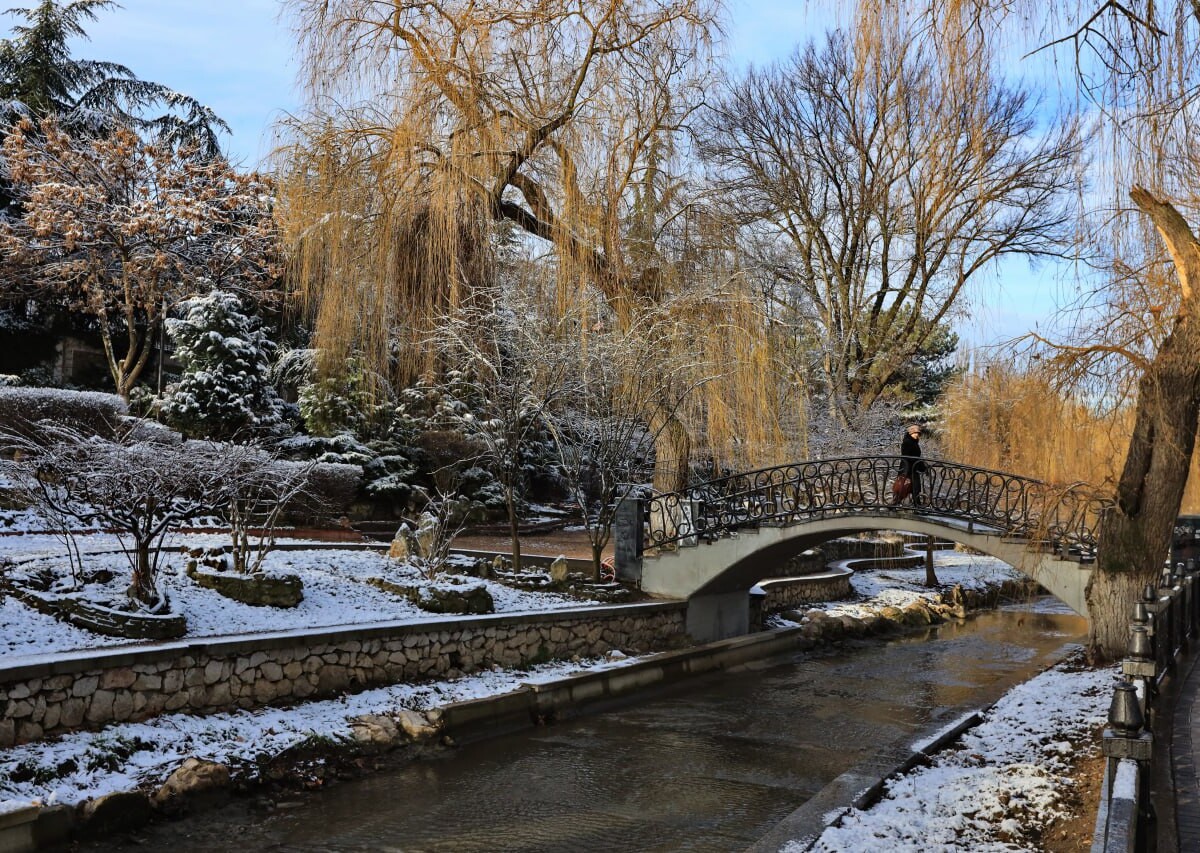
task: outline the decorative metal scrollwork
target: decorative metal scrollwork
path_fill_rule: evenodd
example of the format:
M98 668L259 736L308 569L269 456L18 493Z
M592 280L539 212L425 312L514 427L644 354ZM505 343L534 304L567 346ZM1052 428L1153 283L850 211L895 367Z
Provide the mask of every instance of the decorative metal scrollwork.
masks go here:
M1095 554L1098 524L1109 503L1084 484L1062 487L1007 473L923 458L919 506L898 506L892 502L892 482L900 469L901 456L875 456L799 462L722 477L677 492L657 494L647 499L648 544L658 547L709 541L741 529L764 525L785 525L813 519L868 513L907 511L973 523L1000 534L1045 542L1060 550L1084 556Z

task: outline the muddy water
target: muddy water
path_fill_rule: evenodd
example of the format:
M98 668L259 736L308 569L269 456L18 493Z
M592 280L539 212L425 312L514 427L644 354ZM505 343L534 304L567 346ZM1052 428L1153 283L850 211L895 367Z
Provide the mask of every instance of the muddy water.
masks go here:
M836 776L884 744L922 732L940 712L985 705L1075 647L1084 638L1085 622L1071 614L1026 608L985 613L961 624L942 625L922 637L851 643L834 650L757 663L743 670L702 677L617 709L449 751L440 757L342 784L277 807L242 805L142 831L136 841L140 849L171 851L473 851L731 851L745 848ZM114 841L91 850L118 849Z

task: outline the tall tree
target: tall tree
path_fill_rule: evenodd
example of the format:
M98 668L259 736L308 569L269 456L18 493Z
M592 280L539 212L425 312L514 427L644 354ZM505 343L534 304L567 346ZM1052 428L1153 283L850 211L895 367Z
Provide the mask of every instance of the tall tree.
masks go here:
M316 335L332 351L356 342L384 365L399 337L411 354L432 320L465 303L494 276L496 226L503 223L528 245L549 245L557 275L556 305L579 304L588 290L599 290L620 324L631 328L639 312L679 284L663 236L683 221L669 153L702 94L716 11L710 0L608 0L598 3L473 0L292 0L314 112L293 129L292 143L281 151L289 179L281 207L296 250L296 280L319 301ZM656 482L665 489L679 486L686 475L691 433L666 404L644 413L659 438ZM733 328L727 323L714 326L713 335Z
M896 29L865 51L837 30L777 65L747 73L706 115L703 150L744 233L744 246L759 259L788 319L794 319L820 355L816 373L839 420L846 425L904 377L913 361L945 341L944 323L962 309L969 284L1003 257L1017 254L1031 258L1061 252L1068 244L1072 214L1067 202L1079 146L1075 123L1069 120L1050 127L1039 127L1037 101L1026 92L981 73L964 89L943 86L930 41L914 29Z
M1103 384L1107 393L1126 391L1136 396L1134 422L1112 509L1101 528L1099 564L1087 592L1093 649L1103 657L1124 653L1130 607L1143 585L1155 579L1164 559L1187 480L1200 414L1200 242L1187 218L1200 216L1200 161L1195 153L1196 109L1200 99L1200 7L1192 0L1132 0L1126 3L1074 0L1014 3L982 0L949 4L914 2L901 11L884 0L861 0L858 14L865 40L879 42L878 33L894 24L897 15L920 15L938 35L947 86L969 86L973 71L994 59L981 34L1001 32L1015 9L1022 12L1035 57L1057 51L1061 67L1074 67L1077 93L1092 106L1097 123L1093 137L1104 152L1104 173L1092 189L1112 193L1110 206L1096 205L1082 221L1087 247L1100 264L1087 304L1097 308L1073 341L1047 341L1065 378Z
M194 294L201 288L217 287L264 297L277 278L277 235L270 209L271 189L259 175L234 172L224 160L196 159L192 151L143 142L132 130L120 128L103 138L82 138L68 134L49 118L35 128L26 120L8 135L1 149L22 214L17 219L0 219L0 247L4 248L3 286L10 291L58 303L96 320L116 392L126 399L151 356L155 334L170 304Z
M32 7L7 10L26 22L13 27L13 38L0 40L0 103L6 103L9 114L23 112L39 118L55 115L62 126L73 131L103 132L115 126L132 127L172 146L187 145L206 158L220 155L218 134L230 129L211 109L163 84L139 80L129 68L114 62L73 58L68 45L70 38L87 38L85 23L95 20L99 11L118 7L115 0L41 0ZM162 108L158 115L146 115Z

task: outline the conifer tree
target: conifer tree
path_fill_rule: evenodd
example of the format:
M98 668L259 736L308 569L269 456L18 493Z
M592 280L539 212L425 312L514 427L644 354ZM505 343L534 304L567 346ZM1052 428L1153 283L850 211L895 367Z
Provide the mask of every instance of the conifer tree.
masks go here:
M184 318L167 320L167 329L175 348L175 356L184 366L183 378L171 387L163 408L166 420L190 437L228 439L236 436L259 435L279 426L283 405L269 379L270 359L275 347L253 317L244 314L239 298L227 292L215 290L207 294L186 301Z

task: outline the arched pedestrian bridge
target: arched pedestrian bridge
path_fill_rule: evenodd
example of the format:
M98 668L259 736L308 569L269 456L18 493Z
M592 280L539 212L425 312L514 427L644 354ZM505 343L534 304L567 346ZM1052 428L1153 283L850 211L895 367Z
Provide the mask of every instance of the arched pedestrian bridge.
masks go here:
M891 487L902 458L891 455L800 462L722 477L676 492L622 501L615 525L616 565L621 576L639 581L644 592L689 600L688 629L694 638L707 641L748 631L748 592L757 581L778 575L786 559L837 537L872 530L903 530L955 541L1000 559L1028 575L1081 615L1088 616L1084 595L1094 565L1098 528L1107 503L1084 484L1062 487L1008 473L925 459L918 505L893 505Z

